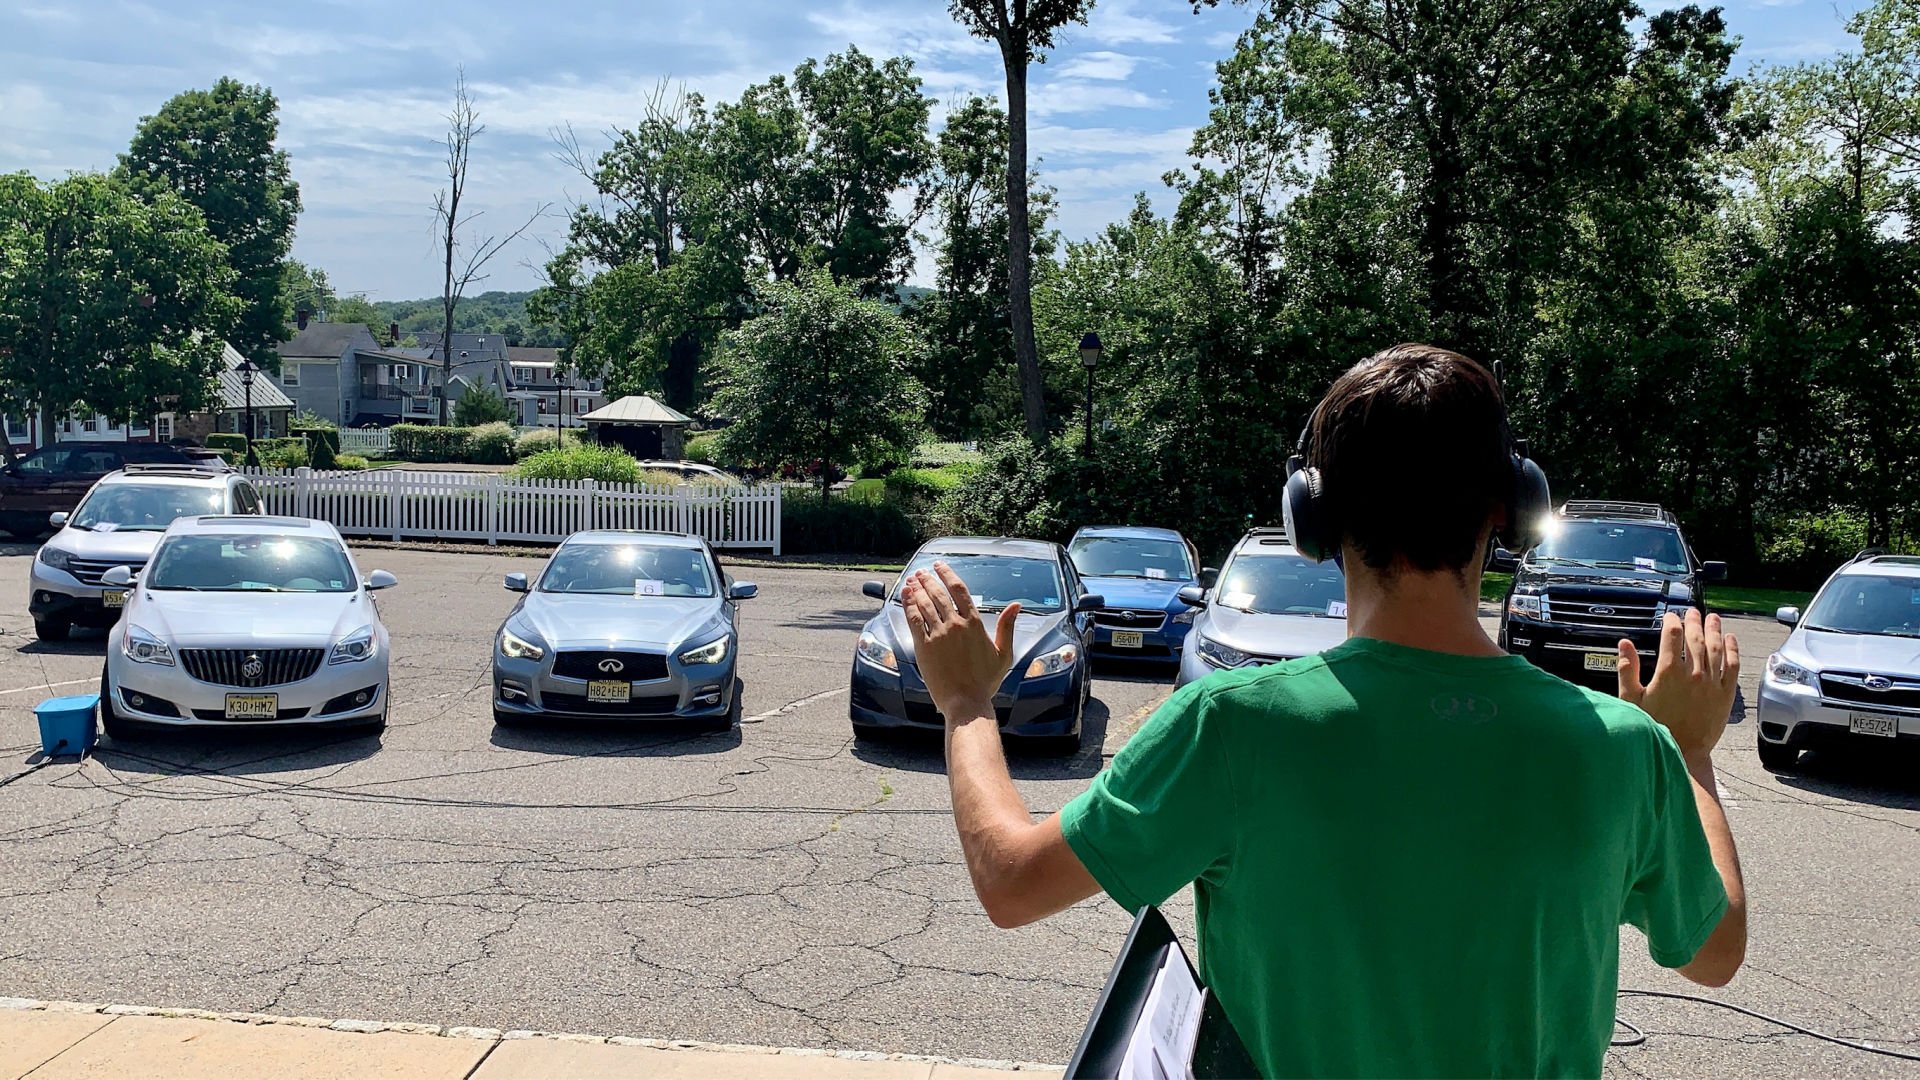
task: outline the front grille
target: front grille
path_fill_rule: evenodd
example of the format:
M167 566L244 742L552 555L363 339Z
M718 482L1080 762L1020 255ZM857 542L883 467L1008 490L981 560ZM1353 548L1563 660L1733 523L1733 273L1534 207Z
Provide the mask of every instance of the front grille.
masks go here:
M248 688L272 687L302 681L314 675L323 660L325 650L316 648L293 649L185 649L180 651L180 660L188 674L199 681L225 686Z
M1602 596L1571 594L1550 589L1542 597L1543 620L1557 625L1614 632L1644 630L1658 625L1658 594L1650 593L1643 597Z
M678 695L663 695L635 697L626 702L597 702L588 700L586 696L545 690L542 694L543 705L550 711L590 715L623 716L657 716L670 715L677 711L679 700Z
M68 572L84 585L99 586L103 584L102 579L107 571L118 566L127 566L136 574L145 566L145 560L114 561L71 559L68 564Z
M1821 696L1831 702L1873 709L1906 712L1920 712L1920 679L1879 676L1870 673L1828 672L1819 677ZM1890 684L1886 689L1876 690L1868 687L1865 681L1870 678L1887 679Z
M665 654L652 653L608 651L560 651L555 656L553 674L559 677L586 680L617 680L633 682L657 681L668 677L668 664Z
M1095 612L1094 619L1097 624L1111 628L1124 630L1155 631L1159 630L1165 622L1166 613L1160 610L1140 609L1107 609Z

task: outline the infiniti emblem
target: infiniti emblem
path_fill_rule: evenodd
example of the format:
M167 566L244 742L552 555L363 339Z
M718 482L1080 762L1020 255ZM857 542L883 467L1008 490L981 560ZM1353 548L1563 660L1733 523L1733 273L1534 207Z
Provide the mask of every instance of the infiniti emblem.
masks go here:
M1590 607L1590 613L1599 616L1610 616L1616 614L1615 608L1607 606L1599 606L1598 605Z
M610 674L617 673L623 670L624 665L620 660L610 658L599 661L598 668L601 672Z
M1880 691L1887 691L1893 687L1892 679L1879 675L1868 675L1862 680L1862 684L1867 690Z
M264 673L264 664L260 656L256 653L248 655L241 669L242 675L250 682L259 680Z

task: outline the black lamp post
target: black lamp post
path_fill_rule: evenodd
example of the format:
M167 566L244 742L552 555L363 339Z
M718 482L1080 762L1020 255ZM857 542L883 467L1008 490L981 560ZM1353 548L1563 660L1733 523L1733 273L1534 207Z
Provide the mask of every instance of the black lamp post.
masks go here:
M249 360L245 360L237 369L243 385L245 396L247 448L249 459L253 454L253 442L255 438L255 416L252 399L252 391L256 374L260 369Z
M1102 344L1097 333L1090 331L1084 335L1079 344L1080 361L1087 374L1085 409L1085 436L1083 446L1083 456L1091 456L1093 444L1093 396L1094 374L1102 353Z

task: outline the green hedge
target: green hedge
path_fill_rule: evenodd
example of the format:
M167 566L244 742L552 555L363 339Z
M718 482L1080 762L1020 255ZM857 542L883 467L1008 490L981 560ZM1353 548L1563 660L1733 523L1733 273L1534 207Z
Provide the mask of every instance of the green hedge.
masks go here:
M394 455L403 460L424 463L445 463L464 462L469 459L471 430L466 428L402 424L391 428Z
M893 502L866 502L834 497L823 504L817 491L789 488L782 495L782 545L785 552L794 554L851 553L892 556L909 554L921 541L920 532L910 515Z
M968 466L951 466L937 469L906 468L897 470L885 477L884 488L889 497L914 505L930 505L947 492L961 485L968 471Z
M516 442L515 428L505 422L492 422L469 429L469 460L474 463L506 465L513 461Z
M640 469L635 458L617 449L592 445L571 445L567 447L538 452L522 460L513 471L515 475L528 479L557 480L593 480L612 483L635 483L640 481Z
M236 455L244 455L247 448L247 439L243 434L213 433L206 437L206 446L210 449L226 452L230 452Z

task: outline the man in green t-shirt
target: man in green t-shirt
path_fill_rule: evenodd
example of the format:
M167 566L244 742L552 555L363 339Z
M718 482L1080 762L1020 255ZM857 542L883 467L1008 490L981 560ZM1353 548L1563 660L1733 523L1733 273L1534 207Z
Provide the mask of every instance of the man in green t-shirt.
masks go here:
M1640 928L1654 960L1704 985L1724 985L1745 957L1745 895L1710 758L1730 715L1739 669L1738 645L1714 617L1666 615L1656 671L1644 687L1632 643L1620 641L1620 698L1580 689L1500 651L1476 619L1484 551L1525 501L1497 382L1474 360L1430 346L1397 346L1360 363L1335 382L1302 436L1305 465L1317 471L1316 508L1345 569L1350 640L1324 654L1262 668L1223 671L1178 691L1064 811L1036 823L1011 784L991 699L1012 662L1015 605L1002 612L991 637L959 578L943 565L903 589L919 668L945 719L955 818L977 894L996 925L1021 926L1104 891L1131 911L1195 885L1201 972L1267 1076L1598 1076L1613 1025L1621 923Z

